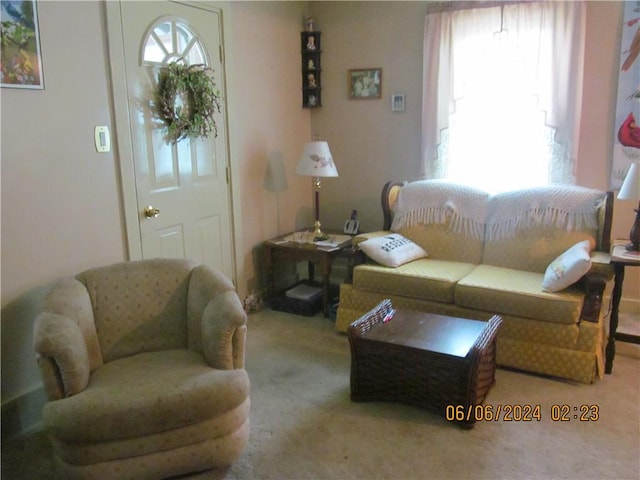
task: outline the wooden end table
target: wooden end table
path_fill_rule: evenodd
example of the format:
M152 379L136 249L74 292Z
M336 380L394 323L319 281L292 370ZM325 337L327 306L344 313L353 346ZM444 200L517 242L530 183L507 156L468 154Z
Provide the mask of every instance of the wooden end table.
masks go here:
M308 274L310 282L314 280L315 272L315 264L319 265L322 277L323 299L322 303L324 316L329 317L330 276L334 260L340 257L352 258L352 237L339 233L328 231L330 243L333 238L338 243L330 246L325 243L315 243L310 240L311 232L305 232L289 233L264 242L265 252L265 262L268 286L268 295L271 299L275 294L275 265L277 261L283 260L308 262Z
M640 344L640 336L617 332L619 316L619 305L621 299L625 267L629 267L640 266L640 255L628 253L623 245L617 245L613 247L610 258L610 263L614 269L614 285L612 293L612 308L610 316L609 334L608 341L606 348L605 373L608 374L612 373L613 363L615 355L615 340L632 343Z

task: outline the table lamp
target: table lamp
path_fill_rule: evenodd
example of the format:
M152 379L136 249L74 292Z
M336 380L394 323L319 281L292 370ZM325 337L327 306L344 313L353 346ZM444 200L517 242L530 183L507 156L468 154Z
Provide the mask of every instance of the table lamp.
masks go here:
M635 209L636 215L635 220L629 235L630 243L626 245L626 249L630 251L640 251L640 171L637 161L631 164L624 181L617 196L618 199L625 200L635 200L639 202L638 209Z
M319 196L321 185L320 177L337 177L338 173L336 168L327 142L323 141L313 141L306 144L294 174L314 177L315 207L314 241L326 240L329 237L321 231L320 217Z

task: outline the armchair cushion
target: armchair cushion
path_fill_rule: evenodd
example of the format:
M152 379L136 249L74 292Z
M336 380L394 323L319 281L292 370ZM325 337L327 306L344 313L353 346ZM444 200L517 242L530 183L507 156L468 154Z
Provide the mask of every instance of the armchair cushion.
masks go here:
M249 396L249 380L245 369L227 370L212 369L201 354L188 350L170 350L142 353L110 362L95 371L91 376L89 388L60 402L50 402L45 405L43 415L46 426L50 434L59 439L75 443L86 442L101 442L134 437L140 438L194 424L222 415L243 403ZM141 381L144 377L153 381Z
M87 349L82 333L75 321L65 316L52 313L44 312L39 315L36 320L34 342L34 348L41 355L53 358L59 371L64 389L64 395L68 397L84 390L88 384L90 367Z
M194 264L185 260L165 259L153 259L144 262L144 269L139 262L125 262L85 271L77 276L89 293L93 307L95 323L103 359L105 362L143 351L183 348L187 342L187 328L185 316L187 309L187 287Z

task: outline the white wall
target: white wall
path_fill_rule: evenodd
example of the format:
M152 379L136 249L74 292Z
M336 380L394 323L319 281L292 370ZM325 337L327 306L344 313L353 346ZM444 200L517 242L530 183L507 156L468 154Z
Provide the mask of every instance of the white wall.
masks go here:
M353 209L357 208L362 230L370 231L382 228L382 211L380 205L380 191L387 180L417 179L419 174L420 145L423 25L426 8L425 2L313 2L311 9L322 35L323 107L312 111L312 132L328 140L340 177L323 180L321 196L321 220L325 227L341 228ZM367 67L382 67L382 98L378 100L349 100L347 74L349 69ZM402 112L391 112L390 97L393 92L406 94L406 110Z
M233 193L236 206L238 289L241 296L261 286L261 244L265 239L311 223L312 189L308 178L292 175L303 145L314 132L330 143L341 177L325 180L321 197L323 225L340 228L353 207L360 211L364 230L378 229L382 221L378 194L386 179L412 179L418 174L422 27L426 5L419 2L222 2L226 49ZM31 345L31 329L47 285L58 277L74 274L83 269L127 258L118 173L118 160L113 153L97 154L92 143L94 125L112 125L111 104L102 2L38 2L45 83L45 91L1 89L2 219L2 294L1 341L3 430L26 428L41 406L40 383ZM589 2L584 117L585 132L580 151L579 183L606 189L613 115L609 107L613 104L617 78L612 58L619 47L621 2ZM318 29L323 31L323 107L312 112L301 108L299 35L306 8L316 17ZM347 69L364 67L383 67L383 100L357 101L347 100ZM617 207L615 232L629 232L633 205ZM638 304L637 269L629 269L623 295ZM389 94L406 93L407 109L404 113L391 113ZM286 188L274 193L269 165L284 173Z
M312 2L310 8L322 32L323 64L323 107L311 113L312 131L329 142L340 176L323 182L321 197L321 217L325 227L341 228L353 208L358 210L363 231L372 231L382 227L382 216L379 195L384 183L389 180L414 180L419 178L421 103L423 26L427 8L427 2L394 1L390 2ZM619 52L623 2L588 1L587 12L584 83L580 142L577 161L577 183L592 188L608 190L614 131L614 109L617 87L617 60ZM382 100L349 100L347 93L347 72L349 68L381 67L383 71ZM626 272L621 308L640 315L640 268L629 268ZM627 238L634 218L633 201L616 201L612 238ZM391 112L390 97L391 93L405 93L407 107L405 112Z
M100 2L37 2L38 9L45 90L1 89L2 147L2 320L2 405L39 387L40 381L32 347L32 325L47 285L53 280L97 265L123 260L126 256L118 188L117 165L113 153L96 153L92 132L95 125L111 125L109 82ZM3 414L3 433L5 429L5 418Z
M230 112L231 157L233 173L234 193L242 192L236 198L238 231L236 240L239 256L238 263L238 287L241 297L253 291L259 292L264 284L262 264L262 242L279 234L292 231L296 222L300 228L311 223L311 209L310 182L308 177L297 177L293 173L305 142L310 139L310 111L301 108L300 59L300 33L303 23L305 2L230 2L225 9L225 36L227 40L227 65Z
M2 316L1 320L2 406L3 435L26 429L37 419L43 402L40 379L32 347L32 326L48 284L59 277L73 275L87 268L124 260L127 256L120 187L118 158L114 153L96 154L93 142L94 125L107 125L114 131L103 1L37 2L45 84L44 91L1 89L2 113ZM300 108L299 62L299 39L305 4L301 2L231 2L217 4L222 8L226 48L233 194L236 205L238 290L241 297L261 282L258 274L262 241L292 227L297 216L310 217L310 200L306 179L291 175L304 142L309 138L310 122L309 112ZM289 185L275 197L266 179L269 158L283 166Z

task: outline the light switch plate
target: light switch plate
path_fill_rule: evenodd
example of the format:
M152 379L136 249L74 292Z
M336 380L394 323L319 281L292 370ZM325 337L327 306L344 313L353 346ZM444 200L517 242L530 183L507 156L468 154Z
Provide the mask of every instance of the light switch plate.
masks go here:
M96 126L95 128L94 135L95 145L97 152L102 153L110 151L110 137L109 130L107 126Z

